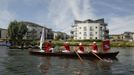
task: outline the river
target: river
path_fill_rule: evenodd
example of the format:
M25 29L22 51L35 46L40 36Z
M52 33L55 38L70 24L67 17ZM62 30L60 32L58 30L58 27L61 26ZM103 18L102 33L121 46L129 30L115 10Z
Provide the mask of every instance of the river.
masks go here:
M121 52L117 55L117 59L119 60L113 60L113 62L111 63L102 62L102 61L95 59L97 60L84 59L84 64L81 64L79 60L77 59L62 58L58 57L43 57L30 55L28 52L28 50L10 49L6 48L8 47L0 46L0 75L133 75L134 73L134 49L133 47L121 48L113 48L110 50L115 51L119 51Z

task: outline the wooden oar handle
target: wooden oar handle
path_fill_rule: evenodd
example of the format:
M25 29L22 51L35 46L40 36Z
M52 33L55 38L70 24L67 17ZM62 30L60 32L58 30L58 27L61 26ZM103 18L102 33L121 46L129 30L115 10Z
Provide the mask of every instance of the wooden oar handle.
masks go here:
M78 51L77 53L78 48L75 48L74 51L77 55L81 62L82 63L84 63L82 59L78 53Z
M98 55L93 52L90 52L93 54L99 59L103 61L103 59L98 56Z

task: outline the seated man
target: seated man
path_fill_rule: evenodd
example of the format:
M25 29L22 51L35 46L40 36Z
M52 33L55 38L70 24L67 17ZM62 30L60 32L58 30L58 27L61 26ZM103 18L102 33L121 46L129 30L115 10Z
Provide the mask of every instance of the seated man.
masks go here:
M80 53L84 53L84 48L82 44L83 43L79 43L78 49L77 52Z
M53 49L51 41L48 42L48 41L44 43L44 50L46 53L53 52Z
M54 46L52 42L50 40L49 43L49 50L50 52L54 52Z
M98 48L96 42L93 42L92 46L91 47L92 52L97 53L98 52Z
M64 48L65 50L61 51L66 53L70 52L70 47L68 42L65 42L64 44Z

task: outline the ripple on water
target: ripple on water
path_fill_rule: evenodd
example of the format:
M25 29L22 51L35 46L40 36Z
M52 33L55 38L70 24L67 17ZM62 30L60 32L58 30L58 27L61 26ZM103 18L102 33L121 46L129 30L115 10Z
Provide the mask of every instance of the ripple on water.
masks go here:
M0 47L0 49L2 49L2 51L6 51L1 53L0 54L0 75L133 75L134 73L134 62L133 64L134 59L133 58L134 54L132 54L132 51L134 51L134 48L128 48L131 50L127 50L123 48L117 48L115 49L120 50L120 54L118 57L119 61L114 62L111 64L106 64L99 61L101 60L94 60L84 59L84 64L82 64L80 63L78 58L74 59L61 58L57 57L48 57L50 58L44 57L32 56L28 54L28 51L24 50L8 50L7 48L3 49L3 48Z

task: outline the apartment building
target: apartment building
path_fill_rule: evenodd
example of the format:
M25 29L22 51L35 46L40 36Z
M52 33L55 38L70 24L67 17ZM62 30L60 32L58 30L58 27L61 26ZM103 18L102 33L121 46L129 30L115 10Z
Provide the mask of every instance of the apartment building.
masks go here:
M108 37L109 30L105 27L108 25L104 22L104 19L93 20L89 19L88 20L82 21L75 20L74 23L74 25L72 25L72 29L71 33L73 37L74 40L78 40L91 39L97 39L101 40L107 37Z
M44 32L46 33L44 33L45 37L44 35L45 38L43 39L53 39L53 33L52 29L42 26L39 25L34 23L28 22L23 22L27 27L28 28L28 32L26 34L24 38L27 39L32 40L36 40L40 39L41 34L42 32L42 28L44 28Z
M134 39L133 35L134 37L134 32L125 32L121 35L123 35L123 40L128 41L133 41Z
M121 34L116 34L110 35L110 39L116 41L123 41L121 40L126 41L134 41L134 32L125 32Z
M110 34L110 39L113 41L122 41L123 39L123 35L121 34L112 34L111 36Z
M0 39L7 39L7 31L8 33L7 29L0 28Z
M69 37L70 36L63 32L54 32L54 37L52 37L56 40L60 39L63 40L67 40Z

